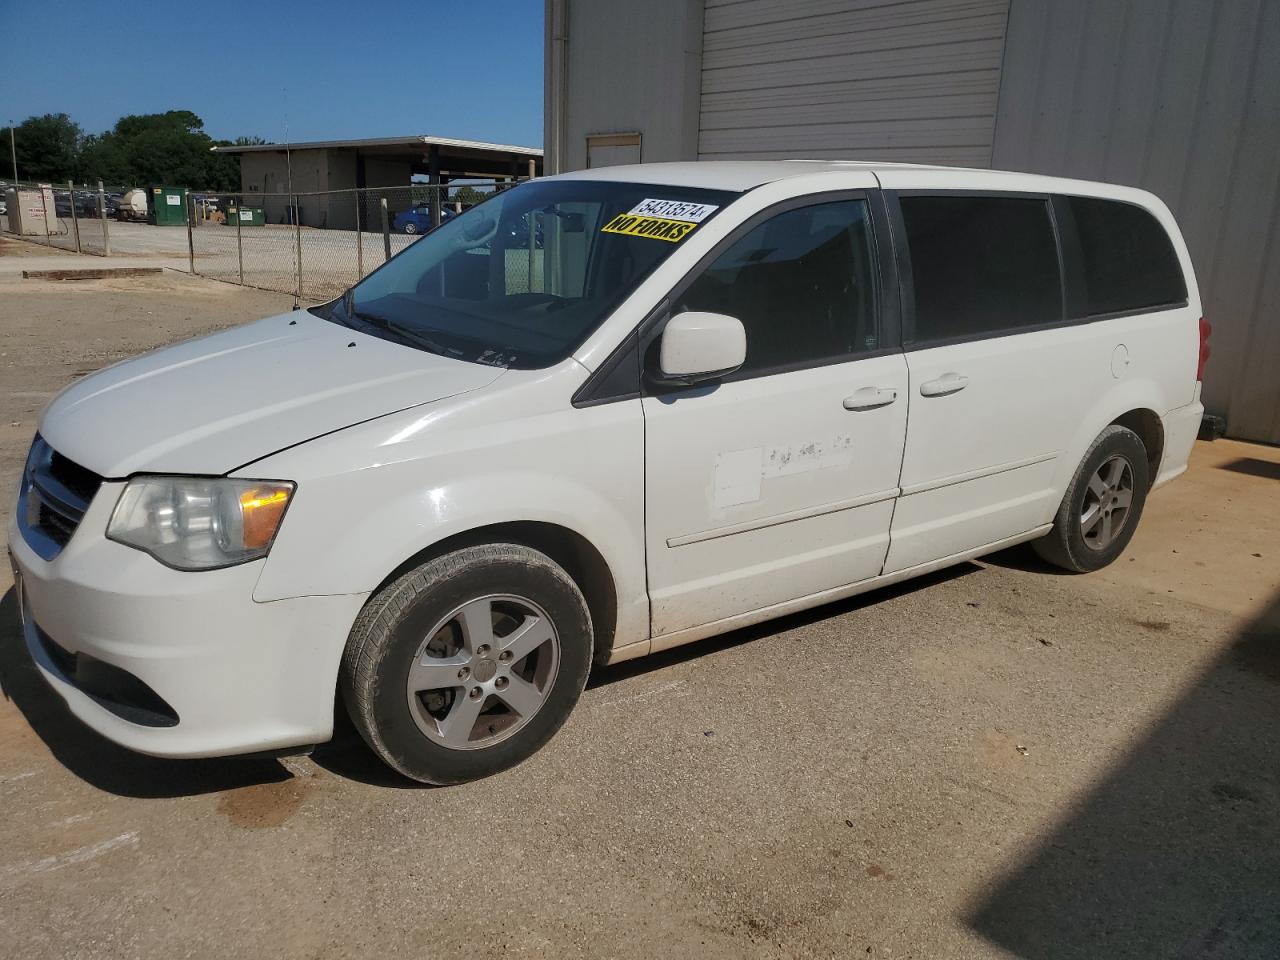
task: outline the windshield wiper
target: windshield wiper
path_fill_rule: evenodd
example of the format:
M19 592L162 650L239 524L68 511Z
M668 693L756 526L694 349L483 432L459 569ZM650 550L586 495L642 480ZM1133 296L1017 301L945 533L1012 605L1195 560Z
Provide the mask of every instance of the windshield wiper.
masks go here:
M391 334L405 344L418 347L442 355L458 355L461 351L451 350L441 343L417 331L405 327L385 317L361 312L351 306L346 308L347 316Z

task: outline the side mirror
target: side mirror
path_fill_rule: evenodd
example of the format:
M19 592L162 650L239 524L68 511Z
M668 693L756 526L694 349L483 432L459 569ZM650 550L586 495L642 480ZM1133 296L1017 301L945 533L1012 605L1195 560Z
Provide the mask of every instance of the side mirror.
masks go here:
M678 314L668 320L661 337L659 357L660 377L663 383L690 384L724 376L740 368L746 359L746 336L744 327L737 318L721 314L691 311Z

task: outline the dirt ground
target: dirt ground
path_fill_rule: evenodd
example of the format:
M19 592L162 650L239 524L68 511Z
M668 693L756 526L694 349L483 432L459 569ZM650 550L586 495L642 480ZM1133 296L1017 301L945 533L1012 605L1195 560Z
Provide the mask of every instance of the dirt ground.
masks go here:
M152 277L84 281L23 280L19 274L0 274L0 505L7 515L16 492L10 480L21 470L39 413L62 387L89 372L165 344L292 309L291 296L246 289L169 271ZM32 246L0 239L0 258ZM93 257L90 267L113 265ZM81 259L54 251L68 262ZM37 248L41 258L51 255L47 248Z
M0 567L0 953L16 958L285 956L740 957L1270 958L1280 954L1280 449L1225 441L1198 445L1189 475L1153 496L1132 547L1111 569L1086 577L1058 575L1021 548L898 587L596 673L578 709L554 742L523 766L487 781L451 789L418 789L383 770L348 728L309 759L166 762L127 754L79 726L44 685L22 647L7 569ZM289 308L289 298L184 277L57 284L0 276L0 504L6 512L39 409L69 380L140 350Z

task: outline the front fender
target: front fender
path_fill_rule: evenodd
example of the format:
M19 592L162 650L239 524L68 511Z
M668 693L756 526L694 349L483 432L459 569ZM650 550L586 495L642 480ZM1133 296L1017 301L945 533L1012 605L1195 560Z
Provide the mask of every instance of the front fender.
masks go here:
M502 399L475 395L370 422L277 454L246 469L249 473L293 478L299 484L253 594L258 601L372 591L403 562L447 538L496 524L529 521L553 524L572 531L591 543L605 560L617 591L617 643L647 638L648 621L643 528L643 421L638 400L575 409L567 403L540 404L536 383Z
M360 475L356 483L326 482L303 484L289 510L289 527L275 544L253 595L262 602L301 596L367 592L376 588L399 564L444 539L482 527L520 521L545 522L567 528L594 544L614 572L628 566L629 523L616 506L585 485L555 476L524 471L495 475L462 475L440 484L376 477L373 470ZM379 499L372 509L365 492L371 483L378 489L400 488L397 494ZM335 525L335 517L350 521Z

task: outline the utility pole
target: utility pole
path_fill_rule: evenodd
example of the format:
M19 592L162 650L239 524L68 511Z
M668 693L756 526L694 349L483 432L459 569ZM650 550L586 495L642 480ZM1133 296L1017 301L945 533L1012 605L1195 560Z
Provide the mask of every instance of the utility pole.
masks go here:
M16 150L14 129L14 125L11 118L10 127L11 151L11 155L13 167L13 176L15 189L18 184L18 170L16 158Z
M301 258L300 218L297 200L293 193L292 184L291 153L287 114L287 87L283 87L282 92L284 103L284 121L286 164L287 168L287 188L294 222L296 246L295 251L296 283L295 287L293 309L298 310L300 306L301 278L302 263Z

